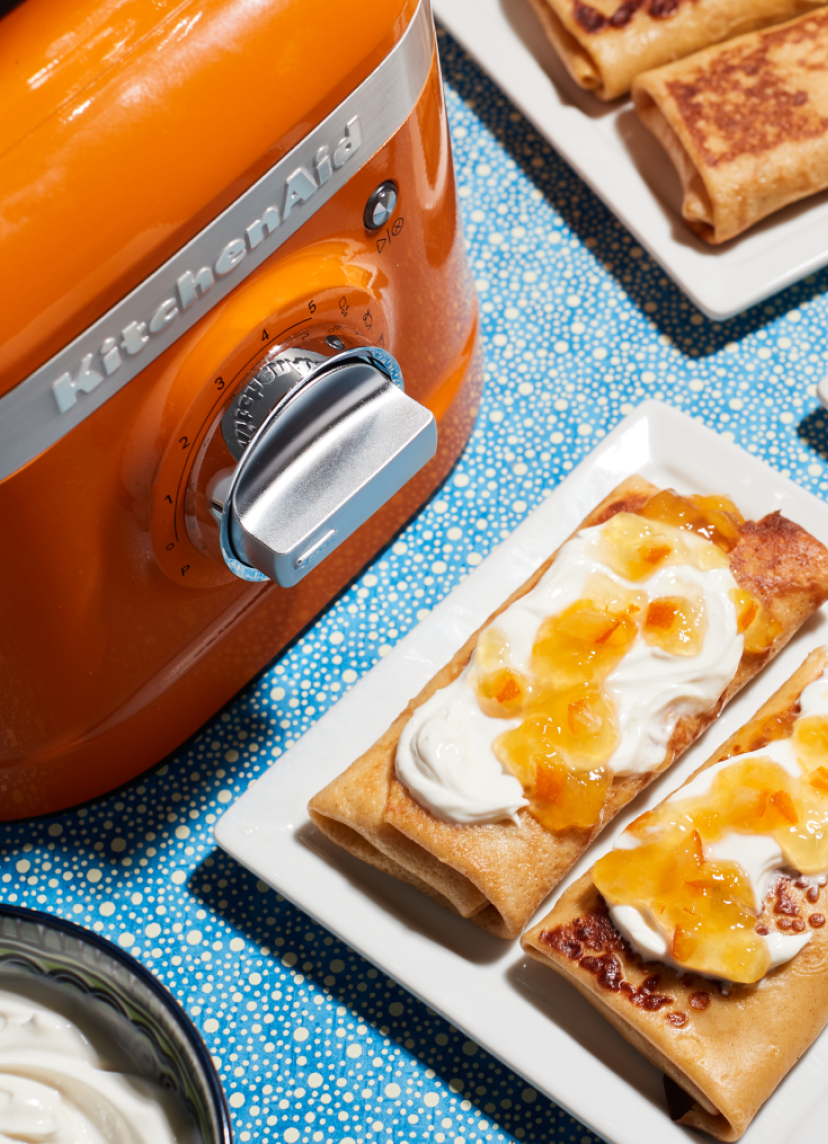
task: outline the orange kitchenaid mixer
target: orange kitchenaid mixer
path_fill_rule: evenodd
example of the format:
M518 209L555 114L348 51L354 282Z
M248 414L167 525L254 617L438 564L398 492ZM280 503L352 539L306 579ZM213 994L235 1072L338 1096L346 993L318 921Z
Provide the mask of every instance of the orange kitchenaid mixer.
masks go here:
M0 603L0 820L52 812L111 790L159 760L198 728L313 618L424 501L448 472L471 430L480 388L476 302L462 242L433 25L428 0L178 0L24 0L0 21L0 233L4 286L0 320L0 507L5 525Z

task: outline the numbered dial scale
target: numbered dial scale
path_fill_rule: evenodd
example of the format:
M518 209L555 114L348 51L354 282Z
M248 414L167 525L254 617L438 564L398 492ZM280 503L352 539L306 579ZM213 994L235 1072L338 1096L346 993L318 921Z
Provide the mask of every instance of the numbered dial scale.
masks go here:
M165 495L169 508L182 508L188 543L245 581L271 580L291 588L391 497L434 455L437 445L437 425L431 412L405 394L402 372L392 355L340 323L298 330L258 357L231 388L222 381L209 416L196 433L200 443L182 434L178 446L193 459L181 467L178 496ZM170 556L168 573L184 577L197 570L173 555L186 551L174 511L174 534L163 546Z

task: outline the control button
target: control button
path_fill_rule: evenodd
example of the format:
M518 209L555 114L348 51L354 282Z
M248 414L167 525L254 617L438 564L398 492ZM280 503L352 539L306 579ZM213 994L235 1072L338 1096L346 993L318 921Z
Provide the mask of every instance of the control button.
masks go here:
M379 185L369 198L364 211L364 225L367 230L375 230L380 228L390 219L397 205L398 193L396 185L390 180Z
M228 566L244 579L270 579L290 588L366 521L436 453L437 424L431 412L405 394L400 367L390 354L375 347L359 347L319 359L311 371L288 386L287 378L309 365L310 352L291 350L268 361L267 366L289 388L263 418L257 410L267 399L256 397L256 382L271 387L257 372L224 416L223 431L230 450L241 448L241 455L230 484L212 490L213 511L220 512L221 546ZM255 411L256 429L247 413Z

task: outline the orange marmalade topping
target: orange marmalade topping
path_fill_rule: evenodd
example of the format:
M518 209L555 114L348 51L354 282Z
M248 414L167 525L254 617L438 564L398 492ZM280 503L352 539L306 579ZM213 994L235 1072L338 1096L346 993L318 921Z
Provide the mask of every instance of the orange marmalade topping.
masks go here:
M647 602L643 594L626 592L606 576L597 576L592 579L590 598L580 599L559 614L544 621L539 628L532 651L532 669L539 681L548 688L566 688L578 683L602 680L617 666L630 649L638 633L638 618Z
M626 831L641 843L633 849L615 849L598 861L593 870L595 885L612 905L627 905L656 920L670 942L670 956L686 968L744 983L757 982L772 964L768 947L755 930L764 903L756 900L752 883L738 863L706 857L710 848L732 833L771 836L780 846L785 866L810 876L828 871L828 717L812 716L797 719L785 746L798 761L800 772L796 777L784 766L759 752L754 756L739 758L717 770L708 793L681 799L680 793L654 810L639 817Z
M646 644L676 656L693 657L701 651L707 629L703 597L690 581L679 595L650 596L648 582L664 565L689 565L703 570L730 566L727 553L735 546L743 519L731 501L722 497L683 497L667 490L652 497L637 513L619 512L601 528L600 562L635 587L625 587L601 572L588 576L582 598L540 623L526 675L509 664L509 649L495 623L482 636L476 652L476 692L481 709L491 717L523 718L520 726L501 735L493 746L498 757L521 781L533 815L550 830L589 829L598 822L613 777L608 764L619 742L615 711L603 685L640 637ZM740 588L731 594L740 631L758 647L776 634L758 600ZM683 536L690 532L710 543L703 545Z
M646 644L658 646L674 655L694 656L698 654L702 647L706 625L702 601L679 597L664 597L652 600L648 606L643 626L643 636Z
M735 863L708 861L704 858L700 833L695 830L688 833L675 829L661 835L658 842L643 845L633 851L613 850L596 864L592 873L599 891L617 904L633 905L646 915L648 908L672 938L670 954L677 961L691 969L744 982L756 981L765 974L771 962L766 942L755 932L756 913L753 907L753 892L748 879Z
M766 651L783 631L783 627L779 620L769 615L766 609L752 594L741 588L731 590L730 597L736 608L738 630L745 636L744 651L749 654L758 654Z
M549 830L589 829L599 820L613 774L606 764L619 743L613 706L601 685L631 647L638 633L638 620L646 603L642 594L620 588L606 576L596 575L589 580L590 595L540 624L532 650L530 686L516 670L503 666L504 651L493 628L479 647L482 662L489 670L478 674L478 701L486 714L523 715L521 726L500 736L494 745L497 756L521 781L534 816ZM510 697L498 702L491 699L495 693Z
M564 690L548 692L519 727L500 736L495 746L498 756L520 780L529 799L531 812L548 829L558 831L570 828L588 829L598 821L613 774L604 764L616 748L617 736L612 705L599 687L582 683Z
M669 521L646 519L637 514L619 513L608 521L603 529L602 559L612 571L630 581L643 584L657 571L667 564L690 564L703 569L729 566L729 561L725 551L710 541L704 548L685 540L683 534L687 529L679 529Z
M729 498L717 496L699 496L683 497L670 490L664 490L652 496L639 511L639 515L647 519L669 524L681 530L692 531L709 540L724 552L730 552L736 545L744 519Z

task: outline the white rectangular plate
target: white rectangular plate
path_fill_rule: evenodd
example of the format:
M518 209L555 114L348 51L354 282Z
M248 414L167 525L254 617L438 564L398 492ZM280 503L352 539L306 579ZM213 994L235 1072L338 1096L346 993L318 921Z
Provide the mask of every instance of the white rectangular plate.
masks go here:
M516 943L504 943L444 910L424 896L352 858L327 841L311 824L305 807L310 797L372 745L409 701L485 619L554 550L605 495L632 472L683 492L728 493L752 519L778 509L828 544L828 514L822 502L686 416L656 402L643 403L475 571L231 807L215 828L216 841L240 862L434 1008L507 1065L614 1144L687 1144L687 1134L667 1118L658 1071L634 1051L565 980L524 956ZM659 800L691 773L777 689L816 644L828 641L828 617L819 612L669 773L653 784L615 820L564 883L580 876L632 818ZM819 1137L828 1111L823 1079L828 1072L828 1037L823 1036L794 1069L748 1131L749 1144L792 1144Z
M546 38L528 0L432 0L435 15L503 89L521 111L570 164L704 313L718 321L735 315L828 263L828 192L784 209L721 248L709 247L690 232L682 222L680 181L664 151L639 121L629 100L606 104L574 84Z

